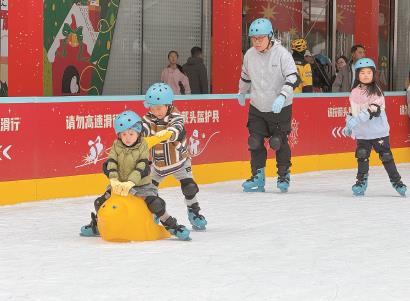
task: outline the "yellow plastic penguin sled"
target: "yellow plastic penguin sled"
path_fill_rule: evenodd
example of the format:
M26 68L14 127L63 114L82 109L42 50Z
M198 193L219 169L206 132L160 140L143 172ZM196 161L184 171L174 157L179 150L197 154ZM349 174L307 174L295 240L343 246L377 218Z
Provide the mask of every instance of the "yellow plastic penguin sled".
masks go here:
M112 242L146 241L153 240L158 240L171 237L170 233L162 226L154 223L153 216L143 199L135 196L129 195L125 197L113 193L109 199L105 202L98 212L98 229L102 239ZM157 144L170 138L173 133L168 131L159 137L153 136L144 138L150 148Z
M148 209L146 204L142 198L129 195L125 197L113 194L103 205L98 212L98 229L102 239L112 242L146 241L163 239L171 236L170 234L163 226L155 224L152 213Z

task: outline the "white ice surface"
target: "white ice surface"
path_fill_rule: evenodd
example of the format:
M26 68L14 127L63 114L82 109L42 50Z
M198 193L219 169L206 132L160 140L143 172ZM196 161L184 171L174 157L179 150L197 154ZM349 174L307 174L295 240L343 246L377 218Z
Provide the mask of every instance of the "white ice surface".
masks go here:
M171 240L137 243L107 243L98 238L83 238L78 235L80 226L89 222L89 213L93 206L93 197L29 203L0 207L0 300L190 300L292 300L401 301L410 300L410 199L401 197L394 191L382 167L371 168L368 191L364 198L351 197L351 188L355 175L355 170L317 172L293 175L289 194L279 194L274 187L273 179L267 179L267 193L248 194L241 192L240 181L201 186L199 196L203 214L208 218L209 226L207 232L193 232L191 242ZM180 223L188 224L180 188L161 189L160 193L168 204L168 211L177 217ZM405 183L410 184L410 164L400 164L399 169Z

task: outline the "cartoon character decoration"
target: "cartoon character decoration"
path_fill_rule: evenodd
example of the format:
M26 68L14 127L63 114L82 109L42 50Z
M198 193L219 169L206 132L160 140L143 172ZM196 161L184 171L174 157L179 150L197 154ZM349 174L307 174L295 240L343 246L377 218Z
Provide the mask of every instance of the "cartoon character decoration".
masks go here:
M92 0L88 2L88 8L89 18L95 32L97 32L99 31L98 27L100 26L98 25L101 18L101 12L100 1L98 0Z
M65 69L62 79L62 93L67 94L75 94L79 93L80 89L79 85L80 77L78 70L73 66L71 65Z
M83 157L83 161L81 165L76 166L76 168L87 166L92 164L96 165L98 161L104 160L108 157L107 153L109 152L109 149L106 150L105 156L103 156L103 152L104 146L101 142L101 137L97 136L95 140L88 140L89 152Z
M89 147L90 145L89 153L86 157L85 160L90 163L96 164L99 160L98 159L102 152L104 147L102 143L101 144L101 140L100 136L96 136L98 137L94 140L96 141L89 140L88 143Z
M195 157L198 156L207 148L208 144L211 140L216 134L221 133L218 131L213 133L207 138L206 134L204 133L203 132L200 136L198 129L194 129L189 139L189 150L191 157Z
M59 47L56 51L55 59L52 64L53 82L53 95L66 95L87 94L81 86L89 86L91 81L91 76L90 72L84 72L85 69L92 65L90 62L90 55L88 51L87 45L84 41L83 30L84 26L77 26L76 18L73 13L71 16L71 24L65 23L62 28L62 33L63 39L61 39Z
M74 48L78 47L77 54L77 60L88 60L90 55L83 56L83 48L85 45L83 42L83 26L78 26L77 28L76 21L74 15L71 16L72 21L71 25L67 23L64 23L62 33L65 38L61 43L61 51L60 53L64 58L67 54L67 47L69 46Z
M191 154L193 155L197 155L198 153L198 147L200 143L199 139L198 138L198 130L195 129L192 134L190 138L189 139L189 149Z

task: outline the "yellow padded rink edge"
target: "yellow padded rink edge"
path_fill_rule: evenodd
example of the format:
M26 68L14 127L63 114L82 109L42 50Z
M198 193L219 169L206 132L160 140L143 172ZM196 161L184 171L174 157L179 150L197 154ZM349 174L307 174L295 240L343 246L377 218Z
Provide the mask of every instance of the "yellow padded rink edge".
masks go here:
M91 174L89 175L72 176L53 178L0 182L0 205L7 205L30 201L42 200L58 198L67 198L103 194L104 188L108 185L108 181L103 174ZM208 164L196 165L193 168L194 177L199 184L213 183L224 181L244 179L250 177L250 166L248 161L237 161L235 162L228 162ZM292 173L300 173L312 171L356 168L357 164L353 152L344 153L293 157L292 160L293 165L291 169ZM393 149L394 157L396 163L401 163L410 162L410 147L408 148L399 148ZM274 159L269 159L267 163L267 176L274 176L275 164ZM160 184L163 187L178 186L180 184L174 179L170 177ZM372 152L370 162L372 166L382 165L376 153Z

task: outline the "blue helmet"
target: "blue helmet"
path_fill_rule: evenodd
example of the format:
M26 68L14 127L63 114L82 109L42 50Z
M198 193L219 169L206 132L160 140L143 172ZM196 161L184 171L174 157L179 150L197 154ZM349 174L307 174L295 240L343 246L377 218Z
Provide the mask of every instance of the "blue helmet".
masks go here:
M116 134L118 134L129 129L132 129L139 133L142 131L142 120L139 115L132 111L125 111L116 116L116 117L114 121L114 127Z
M269 19L263 18L258 18L252 22L249 28L249 35L250 37L255 36L265 35L269 36L273 36L273 30L272 25Z
M369 58L362 58L358 60L357 60L355 64L354 65L354 69L356 70L361 68L370 67L374 67L372 68L376 69L376 66L373 60Z
M145 95L144 107L148 108L155 105L171 105L173 101L174 97L174 94L171 87L168 85L164 83L156 83L152 85L151 85L147 91Z

